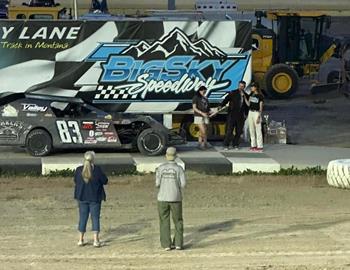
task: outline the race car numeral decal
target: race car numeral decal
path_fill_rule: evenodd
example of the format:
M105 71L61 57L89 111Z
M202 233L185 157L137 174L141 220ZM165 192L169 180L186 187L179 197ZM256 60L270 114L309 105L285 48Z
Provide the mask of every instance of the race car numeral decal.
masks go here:
M72 136L72 139L74 143L81 143L83 142L79 127L78 123L75 121L68 121L68 127L72 128L73 135L74 134L77 136Z
M60 138L63 143L81 143L83 142L79 127L77 121L71 121L57 120L56 123L59 133Z
M72 143L72 141L68 128L66 121L56 121L56 123L59 133L61 140L64 143Z

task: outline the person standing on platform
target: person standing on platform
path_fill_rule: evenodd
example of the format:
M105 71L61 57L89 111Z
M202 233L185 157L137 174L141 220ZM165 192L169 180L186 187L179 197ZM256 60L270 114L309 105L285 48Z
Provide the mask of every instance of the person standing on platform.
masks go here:
M201 86L197 91L192 100L192 104L194 115L194 123L198 126L200 133L198 139L198 146L201 150L205 150L208 146L207 139L207 127L209 124L209 118L210 108L208 98L206 97L206 93L207 89L205 86Z
M218 108L219 110L227 104L229 104L228 109L226 124L225 136L223 144L224 144L224 150L229 150L231 143L234 149L239 149L240 138L243 131L244 121L245 123L245 117L246 105L244 100L245 94L244 90L246 86L246 81L240 81L237 89L234 90L227 94L227 95ZM233 135L233 130L235 130L235 135Z
M263 147L262 124L262 114L264 101L264 97L260 90L258 83L252 83L251 88L251 92L249 98L245 98L245 102L249 107L248 119L251 145L250 151L261 152L263 151Z

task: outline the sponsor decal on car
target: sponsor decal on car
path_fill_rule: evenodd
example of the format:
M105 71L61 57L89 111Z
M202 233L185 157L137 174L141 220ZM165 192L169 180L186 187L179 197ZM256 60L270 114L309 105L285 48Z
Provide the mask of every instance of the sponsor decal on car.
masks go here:
M106 142L107 140L107 138L105 137L96 137L96 140L99 142Z
M110 125L110 123L108 122L96 122L96 129L108 129Z
M39 115L36 113L26 113L26 116L29 117L36 117Z
M20 121L0 121L0 139L5 140L17 140L19 136L19 134L23 133L24 123Z
M0 127L6 126L6 127L8 126L18 128L23 128L24 122L20 121L16 121L6 120L4 121L0 121Z
M113 143L117 142L117 138L114 136L111 136L107 137L107 142L112 143Z
M22 105L22 111L27 112L43 112L47 111L48 106L40 106L36 104L31 104L24 103L20 104Z
M16 108L9 104L7 104L7 106L6 104L2 110L1 115L4 117L17 117L18 115L18 110L16 110Z
M82 129L87 130L95 129L94 128L94 122L92 121L82 121Z
M99 137L104 135L105 134L101 131L96 131L95 134L96 137Z
M53 117L53 114L51 113L47 113L43 115L46 117Z
M107 132L103 132L104 135L108 137L109 136L113 136L116 134L113 132L109 131Z
M96 138L90 137L89 137L84 140L84 144L96 144L97 142Z

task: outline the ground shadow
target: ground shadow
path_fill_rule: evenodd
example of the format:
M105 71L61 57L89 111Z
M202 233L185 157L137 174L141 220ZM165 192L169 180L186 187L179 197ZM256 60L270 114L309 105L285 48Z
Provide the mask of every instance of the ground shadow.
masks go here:
M232 219L230 220L216 223L206 224L196 229L195 229L187 235L186 234L184 241L185 243L184 248L186 249L195 247L199 243L207 238L212 235L219 234L219 233L228 231L232 229L233 229L234 225L238 223L240 221L237 219Z
M206 243L200 243L197 247L206 247L216 245L221 245L227 242L233 243L231 242L242 240L255 239L263 237L276 235L283 234L291 234L302 231L313 231L327 228L336 225L350 221L350 219L340 219L342 220L333 221L318 223L298 224L294 224L284 228L273 230L256 232L248 234L237 236L230 237L225 239L217 239L205 242ZM252 223L254 221L249 221L247 222L236 222L240 224L240 225L248 223Z
M215 240L204 243L202 243L205 239L212 235L218 234L232 230L234 226L238 224L242 225L252 223L263 220L269 220L279 217L277 216L268 216L266 217L249 220L244 221L239 219L233 219L217 223L206 224L199 227L186 230L191 232L185 236L185 243L184 248L195 248L208 246L212 244L216 244Z
M131 236L123 240L123 242L129 242L140 241L144 239L144 238L140 232L145 229L151 227L151 220L142 219L133 223L125 224L121 224L116 227L110 227L104 234L104 242L107 246L110 243L126 236Z

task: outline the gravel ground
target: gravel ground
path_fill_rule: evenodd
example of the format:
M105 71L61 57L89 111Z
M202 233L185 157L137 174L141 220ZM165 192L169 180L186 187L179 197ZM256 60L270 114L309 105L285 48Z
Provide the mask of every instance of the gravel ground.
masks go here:
M154 175L113 177L107 187L107 201L103 204L101 221L102 225L101 238L103 245L100 249L92 248L92 233L87 233L88 245L82 248L77 246L77 206L73 198L73 184L71 178L32 178L28 177L0 178L0 230L2 237L0 248L0 269L107 269L349 269L350 241L350 230L349 191L328 187L324 176L209 176L190 172L184 201L185 247L183 251L164 252L159 246L158 219L156 205L156 190L154 186Z
M349 127L350 119L350 98L346 97L338 90L334 90L328 93L324 93L315 95L310 95L310 84L306 81L302 82L296 95L286 100L275 100L267 99L265 103L265 108L264 113L270 115L269 120L281 121L285 120L287 128L288 138L288 142L293 144L326 146L335 147L350 147L350 131ZM350 84L349 89L350 92Z

